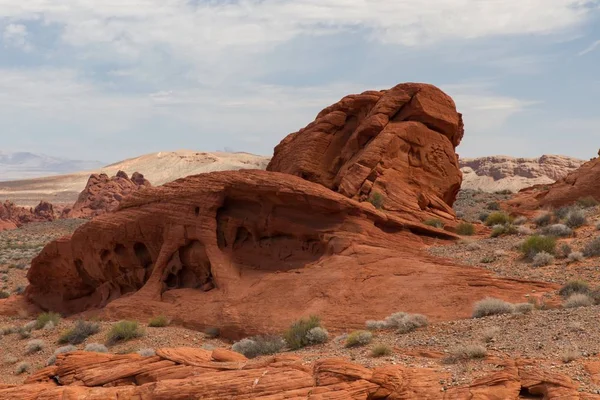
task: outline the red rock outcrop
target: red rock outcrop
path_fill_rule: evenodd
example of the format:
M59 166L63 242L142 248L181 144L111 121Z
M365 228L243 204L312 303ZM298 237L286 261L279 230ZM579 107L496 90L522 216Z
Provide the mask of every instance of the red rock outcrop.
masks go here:
M124 171L119 171L114 177L110 178L104 173L91 175L84 190L82 191L73 207L69 209L65 209L62 216L66 218L92 218L102 214L116 210L124 197L139 189L152 186L143 175L137 172L133 173L131 179Z
M144 358L138 355L114 355L97 353L75 352L58 355L56 365L41 370L29 377L23 386L0 386L0 400L71 399L90 400L94 399L113 400L181 400L201 397L207 400L241 400L260 399L267 400L302 399L411 400L434 399L446 400L489 399L515 400L532 396L548 399L600 399L598 395L579 393L578 384L565 376L535 367L529 362L506 360L494 363L500 370L477 380L466 386L444 388L440 382L448 379L448 374L438 368L423 369L393 365L370 369L340 358L324 359L308 364L293 355L283 355L253 360L238 358L234 361L220 361L212 352L195 348L159 349L156 356ZM227 350L219 350L221 354L227 354Z
M286 174L261 171L230 171L205 174L182 179L163 186L134 192L122 202L118 211L100 216L78 229L71 238L63 238L49 244L34 260L28 274L27 298L43 308L70 314L103 307L104 317L145 319L161 313L170 316L174 322L199 329L215 326L227 337L236 338L252 334L282 332L294 319L311 314L320 315L329 330L361 328L366 319L381 318L398 311L423 313L434 321L470 316L473 303L488 295L518 302L534 288L538 295L556 288L552 285L497 278L485 270L461 266L425 255L422 249L433 237L451 239L452 234L376 210L370 204L360 203L314 183ZM441 297L430 293L445 293Z
M455 215L452 206L461 184L462 178L455 149L461 141L464 131L462 119L450 97L434 86L425 84L405 83L383 91L370 91L357 95L350 95L319 113L315 121L299 131L288 136L275 149L275 154L266 170L292 174L322 185L353 199L365 201L379 193L383 201L382 208L387 211L397 213L408 219L421 221L428 218L438 217L453 221Z
M600 201L600 171L600 158L595 158L551 185L539 185L525 189L520 192L512 199L506 202L506 207L510 210L516 213L524 213L546 207L555 208L575 203L578 200L588 197L592 197Z
M53 221L55 218L53 206L49 202L42 201L34 208L28 208L20 207L7 200L4 204L0 203L0 231L8 229L13 229L32 222L42 222Z

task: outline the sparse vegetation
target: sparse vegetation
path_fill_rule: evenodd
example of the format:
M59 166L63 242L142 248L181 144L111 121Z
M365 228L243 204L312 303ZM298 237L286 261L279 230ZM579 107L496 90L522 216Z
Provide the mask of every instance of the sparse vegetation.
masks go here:
M444 227L444 223L439 219L429 219L425 221L424 220L424 224L430 226L440 229L441 229Z
M12 365L17 363L18 362L18 358L9 354L10 355L6 355L3 359L4 364L8 365Z
M572 249L570 245L566 243L562 243L558 248L556 252L557 259L558 258L563 259L568 257L572 252Z
M561 360L565 363L569 363L578 359L581 357L581 353L579 350L575 349L566 349L561 356Z
M597 199L592 196L587 196L577 200L577 205L578 205L583 208L591 208L600 205L600 203Z
M568 262L571 263L581 261L585 258L584 257L583 253L579 252L573 252L569 254L567 258L568 258Z
M275 336L255 336L250 338L246 338L233 344L232 349L234 351L244 355L248 358L254 358L261 355L266 355L278 353L285 347L285 342L282 338Z
M552 214L548 212L545 212L535 217L533 220L537 227L543 227L548 225L552 223L553 219Z
M44 349L45 344L43 340L37 339L35 339L28 342L27 341L25 353L27 354L31 354L36 353Z
M2 290L0 290L0 299L5 299L9 297L10 295L11 294L6 291Z
M85 346L84 351L91 352L106 353L108 352L108 348L104 345L99 343L90 343Z
M142 336L143 334L140 329L138 322L134 321L128 321L124 320L126 321L121 321L113 325L108 334L107 339L107 344L110 345L134 339Z
M164 315L160 315L155 317L154 317L149 321L148 326L151 327L155 327L159 328L160 327L164 327L168 326L170 322L168 318Z
M475 227L473 224L464 222L459 224L456 228L456 233L463 236L471 236L475 234Z
M501 332L500 328L496 326L485 329L484 332L483 330L482 337L483 341L487 343L491 342L496 339Z
M584 211L580 209L572 209L567 215L565 223L568 227L573 228L577 228L582 226L586 224L587 223L587 219Z
M75 345L80 344L84 342L88 337L94 335L100 331L100 324L92 322L87 322L82 320L78 320L73 328L70 329L62 334L58 341L61 344L70 343L68 344Z
M371 356L376 358L379 357L387 356L392 354L392 349L388 346L384 344L377 344L372 348L371 352Z
M564 308L570 308L587 307L593 305L594 301L589 295L581 293L575 293L568 297L566 301L562 304Z
M393 329L397 329L397 333L403 334L411 332L417 329L428 325L428 320L424 315L418 314L411 314L403 312L398 312L386 317L386 319L382 321L376 321L370 320L366 322L366 327L370 330Z
M498 202L494 201L487 203L487 209L490 210L495 211L500 210L500 205Z
M384 197L381 193L377 192L373 192L369 198L369 202L377 209L382 209L383 207L384 201Z
M308 332L306 336L307 341L311 345L321 344L327 342L329 336L328 331L321 327L315 327Z
M346 340L345 347L349 348L352 347L358 347L363 346L368 344L372 341L373 335L370 331L360 330L353 332L349 334Z
M485 225L488 226L503 225L510 224L511 222L511 218L506 213L502 212L494 212L490 214L489 214L485 220Z
M16 366L15 373L16 375L20 375L29 371L31 367L29 363L27 362L21 362Z
M141 349L136 353L143 357L152 357L156 355L156 351L154 349L150 348L143 348L145 349Z
M572 280L563 286L559 291L559 295L563 297L563 298L567 298L576 293L588 295L591 291L588 283L584 281L580 280Z
M521 217L517 217L513 222L514 225L522 225L526 223L527 223L528 219L524 216L519 216Z
M526 258L533 260L536 254L543 252L545 252L551 255L555 253L556 245L556 238L549 236L545 236L535 235L525 239L521 247L521 251Z
M498 236L514 235L518 233L518 230L514 225L506 223L508 224L500 225L494 225L490 236L493 238L500 237Z
M543 251L541 252L536 254L533 258L532 265L535 267L541 267L553 264L554 262L554 258L555 257L550 254Z
M528 314L534 311L534 305L530 303L519 303L514 305L514 311L515 313L524 314Z
M449 354L445 357L443 361L448 364L452 364L456 363L460 361L465 361L473 359L482 359L486 357L487 351L485 347L479 345L471 344L473 345L460 346L451 350Z
M475 304L472 316L475 318L480 318L495 315L508 314L513 313L515 309L513 304L507 302L500 299L489 297L475 303Z
M573 233L572 229L570 229L567 225L561 224L555 224L544 227L541 231L542 233L543 234L547 236L566 237L570 237Z
M60 314L52 312L47 312L40 314L37 318L35 326L35 329L41 329L45 327L48 322L52 322L54 326L57 326L61 318Z
M76 346L68 345L66 346L60 347L55 350L53 355L47 360L46 365L48 366L53 365L56 363L57 355L72 352L77 350Z
M311 316L307 319L301 319L293 323L290 327L284 334L284 338L288 346L293 350L299 349L306 346L310 344L308 341L307 336L308 332L314 328L321 327L320 320L317 316Z
M587 243L584 247L582 252L585 257L596 257L600 256L600 237L598 237Z
M480 250L482 246L475 242L470 242L472 243L468 243L467 247L465 248L469 251L473 251Z

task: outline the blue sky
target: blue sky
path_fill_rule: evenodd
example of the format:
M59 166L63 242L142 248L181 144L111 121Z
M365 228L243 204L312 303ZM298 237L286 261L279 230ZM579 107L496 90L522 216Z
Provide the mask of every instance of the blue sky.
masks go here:
M600 0L429 0L423 3L410 0L103 0L0 0L0 122L3 150L38 152L60 157L113 161L149 152L180 149L245 151L268 155L284 136L310 123L321 109L350 93L387 88L406 81L434 83L453 96L465 120L466 136L457 153L466 157L500 154L519 156L562 154L590 159L600 148Z

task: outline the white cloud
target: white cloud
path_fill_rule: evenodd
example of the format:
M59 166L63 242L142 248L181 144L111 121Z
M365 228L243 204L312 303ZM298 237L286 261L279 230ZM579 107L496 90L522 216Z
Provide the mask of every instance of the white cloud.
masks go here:
M30 43L28 37L28 31L26 26L21 24L10 24L5 27L2 37L3 37L4 46L18 48L26 52L31 51L33 47Z
M577 54L580 56L582 56L589 53L593 51L597 48L600 47L600 40L598 40L593 43L585 49L579 53Z

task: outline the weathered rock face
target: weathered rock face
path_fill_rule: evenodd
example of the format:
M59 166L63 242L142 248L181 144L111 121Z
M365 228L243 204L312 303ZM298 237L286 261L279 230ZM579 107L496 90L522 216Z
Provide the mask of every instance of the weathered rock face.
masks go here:
M106 317L145 319L161 313L170 316L174 322L199 329L215 326L227 337L236 338L253 334L282 332L294 319L312 314L320 315L330 330L363 327L366 319L382 318L400 310L423 313L435 321L469 316L474 302L486 296L493 296L516 302L533 289L539 294L556 289L550 285L496 278L484 270L459 266L424 255L420 249L434 237L453 238L452 234L375 210L371 205L357 202L317 184L286 174L261 171L232 171L206 174L185 178L163 186L134 192L122 202L118 211L100 216L78 229L73 236L50 243L33 262L28 274L27 298L43 308L69 314L102 307ZM445 296L431 296L432 292L443 292Z
M507 203L507 207L514 212L525 212L541 208L548 207L556 208L573 203L580 199L590 196L600 201L600 165L600 158L595 158L551 185L540 185L523 190L516 196Z
M133 192L142 188L151 186L142 174L135 172L130 179L125 172L119 171L116 176L110 178L105 174L92 174L89 179L85 189L81 193L77 201L71 209L65 209L62 216L66 218L91 218L117 209L122 199Z
M8 229L13 229L21 226L27 223L51 221L55 220L53 205L44 201L40 202L35 208L31 208L17 207L13 202L6 201L4 204L0 203L0 231Z
M226 350L219 349L212 352L196 348L157 349L157 356L143 358L138 355L114 355L97 353L75 352L58 355L56 365L41 370L28 378L23 386L0 386L0 400L71 399L90 400L94 399L115 400L184 400L199 397L208 400L239 400L262 399L267 400L302 399L353 399L357 400L394 399L418 400L427 399L455 400L482 399L514 400L531 397L549 399L600 399L600 395L583 394L578 391L579 385L566 376L540 368L533 363L521 360L493 360L498 371L485 376L466 386L444 388L440 382L449 379L449 374L438 369L410 368L398 365L385 366L372 369L338 358L320 360L306 365L299 357L284 355L253 360L247 360Z
M316 120L303 129L286 137L277 147L267 170L292 174L322 185L353 199L364 201L380 193L383 197L383 209L413 220L421 220L434 216L454 220L454 213L451 207L461 184L461 176L455 151L464 134L462 118L450 97L432 85L408 83L383 91L370 91L357 95L350 95L319 113Z
M565 177L571 172L580 167L585 161L565 156L551 155L545 155L538 158L517 158L505 156L493 156L470 159L466 158L459 160L463 178L462 189L481 190L488 192L507 190L515 192L528 187L541 184L550 184Z

